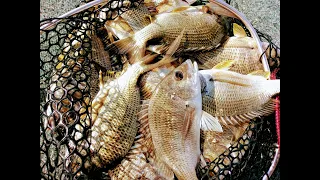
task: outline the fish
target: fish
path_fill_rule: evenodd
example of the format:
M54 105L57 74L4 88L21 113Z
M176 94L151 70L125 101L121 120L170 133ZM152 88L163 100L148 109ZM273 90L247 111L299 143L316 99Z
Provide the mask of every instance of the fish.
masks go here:
M152 15L150 11L148 9L146 5L143 2L139 4L140 5L136 8L130 9L125 12L121 14L121 16L129 25L132 28L133 32L136 32L140 30L151 23L152 19Z
M100 76L100 90L92 102L92 122L91 133L89 139L91 143L90 147L91 153L91 158L92 162L96 167L101 168L105 167L113 162L122 158L127 154L131 147L137 134L138 128L137 114L139 110L140 97L139 90L137 86L137 82L140 75L150 70L171 62L174 60L171 56L178 46L182 37L182 32L171 45L167 52L168 54L162 59L154 64L150 64L158 54L151 54L147 55L140 61L132 65L128 65L128 68L121 75L107 83L103 83L103 77Z
M120 179L118 180L127 179L155 179L160 176L158 176L155 169L154 168L147 160L147 154L146 152L145 137L140 133L139 132L135 139L134 143L127 154L126 155L117 166L107 171L112 180L115 180Z
M263 70L263 66L260 60L260 56L257 43L256 43L255 39L251 37L247 37L245 32L242 27L241 27L235 23L233 25L233 29L235 36L230 37L219 47L213 50L207 51L191 54L199 63L199 69L210 69L219 63L231 59L235 61L229 69L231 71L237 72L243 74L247 74L254 71L259 70Z
M115 41L113 37L117 38L118 39L123 39L127 37L128 37L134 33L133 29L131 27L127 22L128 21L124 20L121 16L113 20L107 21L105 22L104 26L108 33L112 35L111 37L113 38L111 41L111 43Z
M90 64L91 72L90 81L89 79L90 85L90 93L91 97L95 97L99 90L99 70L103 69L104 71L109 70L111 70L111 62L109 52L104 50L104 46L102 41L97 35L93 34L91 37L91 46L92 44L91 59L92 63Z
M195 168L200 160L200 128L216 131L222 131L220 124L206 123L202 123L202 121L210 121L203 114L201 106L202 104L197 63L192 64L191 60L187 60L180 65L164 77L158 85L148 100L143 100L141 111L139 113L139 118L141 125L146 128L142 130L147 138L145 143L148 143L149 161L155 167L160 177L167 179L173 179L175 175L179 179L197 179Z
M164 13L156 15L153 22L146 26L142 29L134 33L135 34L129 37L116 41L107 47L113 49L111 48L117 47L120 54L135 54L130 57L134 57L137 59L129 59L130 62L133 63L143 57L145 53L147 44L149 40L156 39L162 39L163 43L167 45L171 44L177 35L184 29L185 33L181 41L178 51L191 51L208 49L212 49L216 47L221 42L225 35L225 30L223 26L218 21L218 16L205 13L200 11L196 12L182 12Z
M201 131L201 146L203 157L204 157L206 162L210 162L214 161L217 157L225 151L242 136L246 128L248 127L249 123L244 123L240 126L228 126L222 125L223 131L224 132L206 131Z
M248 124L243 132L244 127L240 130L242 134L236 140L231 142L227 149L216 158L212 161L208 162L207 167L200 169L199 175L201 179L227 179L232 176L229 172L233 173L233 169L239 169L239 163L242 164L245 158L250 154L250 150L252 150L250 146L256 142L257 132L261 131L262 126L259 126L259 123L261 123L261 118L259 121L258 118L252 121ZM226 138L223 144L228 141ZM218 151L223 150L218 148ZM244 166L240 165L242 168Z
M280 94L280 79L272 80L266 79L270 76L270 72L262 71L264 70L255 71L246 75L227 70L234 61L231 60L220 63L213 68L208 70L200 70L199 73L204 77L206 84L205 92L202 94L203 110L207 112L219 121L223 125L240 125L247 122L256 117L264 115L271 115L274 111L276 101L273 97Z
M171 66L167 67L162 67L156 68L148 72L141 76L141 78L139 82L139 86L141 90L141 99L144 100L150 99L150 98L152 94L155 90L157 86L164 77L175 68L172 64Z
M102 40L95 34L91 36L92 53L91 54L92 61L93 61L99 65L106 70L110 70L111 68L111 64L109 52L104 49L105 45L104 47Z
M156 179L158 176L153 166L147 162L148 153L147 155L147 137L144 133L145 126L138 120L139 128L137 135L133 144L129 151L126 155L121 161L118 165L108 171L108 173L112 179L139 179L143 178L152 179ZM167 52L162 58L173 59L171 56L177 48L179 44L183 34L183 32L180 34L169 48ZM167 67L166 63L160 67ZM168 60L169 64L173 60ZM164 60L162 59L160 62ZM153 70L158 68L154 68Z
M150 6L154 8L158 14L162 13L171 12L175 9L180 7L184 7L187 6L191 7L190 5L194 3L197 0L189 0L185 1L179 0L145 0L144 2L148 4Z

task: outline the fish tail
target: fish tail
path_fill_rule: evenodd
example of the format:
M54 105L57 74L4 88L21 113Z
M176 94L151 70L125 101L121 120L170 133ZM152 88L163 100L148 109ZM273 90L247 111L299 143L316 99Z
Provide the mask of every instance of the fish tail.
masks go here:
M144 55L146 49L145 46L139 46L134 39L134 36L130 36L125 38L114 42L110 45L107 47L113 48L117 48L120 55L121 54L128 54L129 58L129 63L132 64L136 62L137 61L141 60Z
M135 44L135 41L133 40L133 36L130 36L125 38L114 42L107 47L107 49L112 49L116 47L117 48L119 53L122 54L128 53L132 48Z

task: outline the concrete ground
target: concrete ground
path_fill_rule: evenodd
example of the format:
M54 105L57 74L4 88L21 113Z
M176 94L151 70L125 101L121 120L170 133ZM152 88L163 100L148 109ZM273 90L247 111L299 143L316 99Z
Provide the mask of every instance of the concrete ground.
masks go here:
M263 33L267 34L272 37L274 43L280 48L280 0L231 0L231 5L237 9L244 14L254 27ZM51 17L57 17L74 8L80 3L80 0L40 0L40 20Z

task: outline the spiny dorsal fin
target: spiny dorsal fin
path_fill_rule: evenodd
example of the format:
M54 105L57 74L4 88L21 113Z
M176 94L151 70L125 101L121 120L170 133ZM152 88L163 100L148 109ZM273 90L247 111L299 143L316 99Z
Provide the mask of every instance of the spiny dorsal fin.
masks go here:
M204 111L202 111L201 124L201 129L205 131L210 131L223 132L222 127L220 124L218 119L214 117L210 114Z
M261 76L265 78L266 79L268 79L270 76L270 72L268 71L261 70L258 70L254 71L248 74L249 75Z
M227 70L230 68L235 61L236 60L226 60L224 61L219 63L212 68L212 69Z
M242 26L238 25L237 23L233 23L233 32L234 36L239 37L247 37L247 35L245 31Z

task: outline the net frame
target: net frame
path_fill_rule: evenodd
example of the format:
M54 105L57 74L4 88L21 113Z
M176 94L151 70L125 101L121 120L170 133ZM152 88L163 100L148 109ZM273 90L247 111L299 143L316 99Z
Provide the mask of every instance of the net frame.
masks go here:
M90 144L86 139L90 130L90 116L92 96L90 92L91 83L93 78L92 69L107 71L103 67L95 65L91 55L92 48L90 35L97 34L102 39L99 29L107 20L112 20L130 8L136 7L141 1L131 1L130 7L121 8L118 1L111 1L104 5L87 9L72 16L63 18L51 18L40 21L40 26L48 22L58 22L51 28L40 31L40 175L41 179L108 179L105 169L90 171L86 168L90 152L87 148ZM277 137L275 118L275 113L267 117L260 117L253 120L241 138L233 144L213 162L208 163L208 166L197 171L200 179L258 179L265 178L270 179L268 170L275 156ZM267 58L271 72L275 72L275 78L280 80L280 54L272 55L272 49L279 50L270 37L255 29L259 39L269 42L269 53L265 52L262 54L270 54ZM279 164L270 178L279 179ZM242 25L249 35L252 35L241 21L234 19L236 23ZM229 165L225 161L235 162L237 158L239 162ZM117 63L121 66L119 61L113 61L113 66ZM100 12L105 12L105 16L101 16ZM106 45L108 40L102 40ZM238 151L238 156L233 155ZM264 163L266 166L258 166ZM120 58L115 56L115 60ZM261 157L257 156L261 152Z

